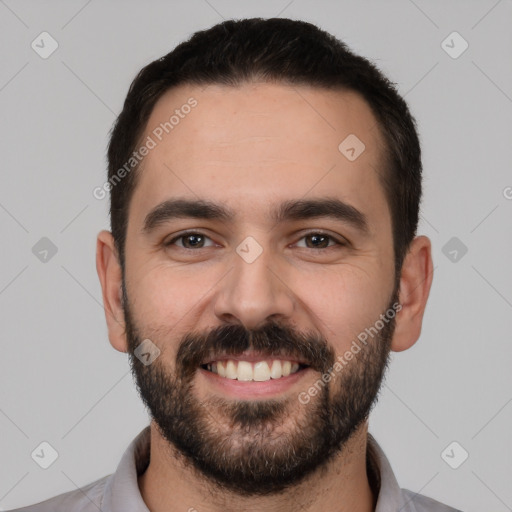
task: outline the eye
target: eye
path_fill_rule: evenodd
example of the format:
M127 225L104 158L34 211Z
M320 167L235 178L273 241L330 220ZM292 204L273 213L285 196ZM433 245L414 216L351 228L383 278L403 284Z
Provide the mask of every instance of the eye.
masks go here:
M215 245L213 241L207 236L199 232L186 232L188 233L183 233L173 238L164 244L166 247L176 245L181 248L186 249L199 249ZM207 239L212 243L206 245ZM181 242L176 244L177 240Z
M306 240L305 245L296 244L300 247L315 249L326 249L337 245L342 246L347 245L340 240L332 236L325 233L319 232L312 232L303 236L300 240Z
M172 246L176 246L182 249L192 250L215 246L216 244L211 238L200 232L194 232L190 232L182 233L174 237L163 245L167 247ZM312 232L303 236L295 246L311 249L326 249L337 246L345 246L346 244L341 240L329 234L321 232ZM305 239L305 243L301 243L299 242Z

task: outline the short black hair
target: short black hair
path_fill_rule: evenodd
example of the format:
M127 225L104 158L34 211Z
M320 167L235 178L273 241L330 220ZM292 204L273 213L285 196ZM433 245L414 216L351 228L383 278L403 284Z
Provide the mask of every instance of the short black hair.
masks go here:
M113 127L108 148L108 177L111 184L110 193L111 229L122 268L124 273L124 254L129 206L136 185L138 165L116 184L116 174L129 160L144 134L149 117L157 101L169 90L182 84L238 86L255 81L312 86L325 89L356 92L367 102L377 120L377 124L385 142L382 167L379 171L379 178L384 189L392 219L396 283L399 279L403 260L417 229L422 188L421 181L422 166L420 145L415 122L404 99L400 96L394 84L370 61L353 53L346 44L327 32L308 22L279 18L226 20L206 30L198 31L165 56L148 64L137 74L130 87L122 110Z

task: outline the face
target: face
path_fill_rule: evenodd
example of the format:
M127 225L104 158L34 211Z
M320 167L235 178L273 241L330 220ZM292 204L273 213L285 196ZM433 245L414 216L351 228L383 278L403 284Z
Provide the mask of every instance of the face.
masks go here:
M123 295L127 345L139 391L163 437L202 475L221 487L246 495L275 493L296 483L333 459L365 421L377 394L387 362L395 322L394 317L398 297L394 279L394 262L390 214L378 173L383 173L383 144L369 106L354 93L266 84L248 84L237 88L184 86L168 92L155 106L144 135L157 142L144 159L129 210ZM135 349L146 339L161 352L148 366L135 357ZM353 152L337 148L352 133L365 145L363 153ZM160 128L178 109L179 119L167 133ZM197 102L193 108L183 108L192 97Z

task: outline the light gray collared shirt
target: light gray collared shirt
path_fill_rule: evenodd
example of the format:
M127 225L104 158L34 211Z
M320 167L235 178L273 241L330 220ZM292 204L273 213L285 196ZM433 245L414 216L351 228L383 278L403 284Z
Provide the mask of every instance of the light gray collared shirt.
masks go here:
M138 476L145 471L149 463L150 445L150 427L148 426L139 433L126 450L115 472L79 489L65 493L33 505L10 511L17 512L150 512L143 500L138 485ZM400 488L387 458L375 439L368 433L367 460L371 484L378 496L375 512L462 512L432 499Z

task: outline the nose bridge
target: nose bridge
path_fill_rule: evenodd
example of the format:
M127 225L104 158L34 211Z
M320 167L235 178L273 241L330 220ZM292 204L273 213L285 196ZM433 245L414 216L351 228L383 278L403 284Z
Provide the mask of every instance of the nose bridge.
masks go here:
M266 321L271 317L287 317L291 315L293 310L293 298L291 292L284 284L278 276L275 259L273 262L271 250L264 248L248 237L237 248L233 256L233 268L221 288L215 307L217 316L226 318L235 319L249 328L253 328Z

